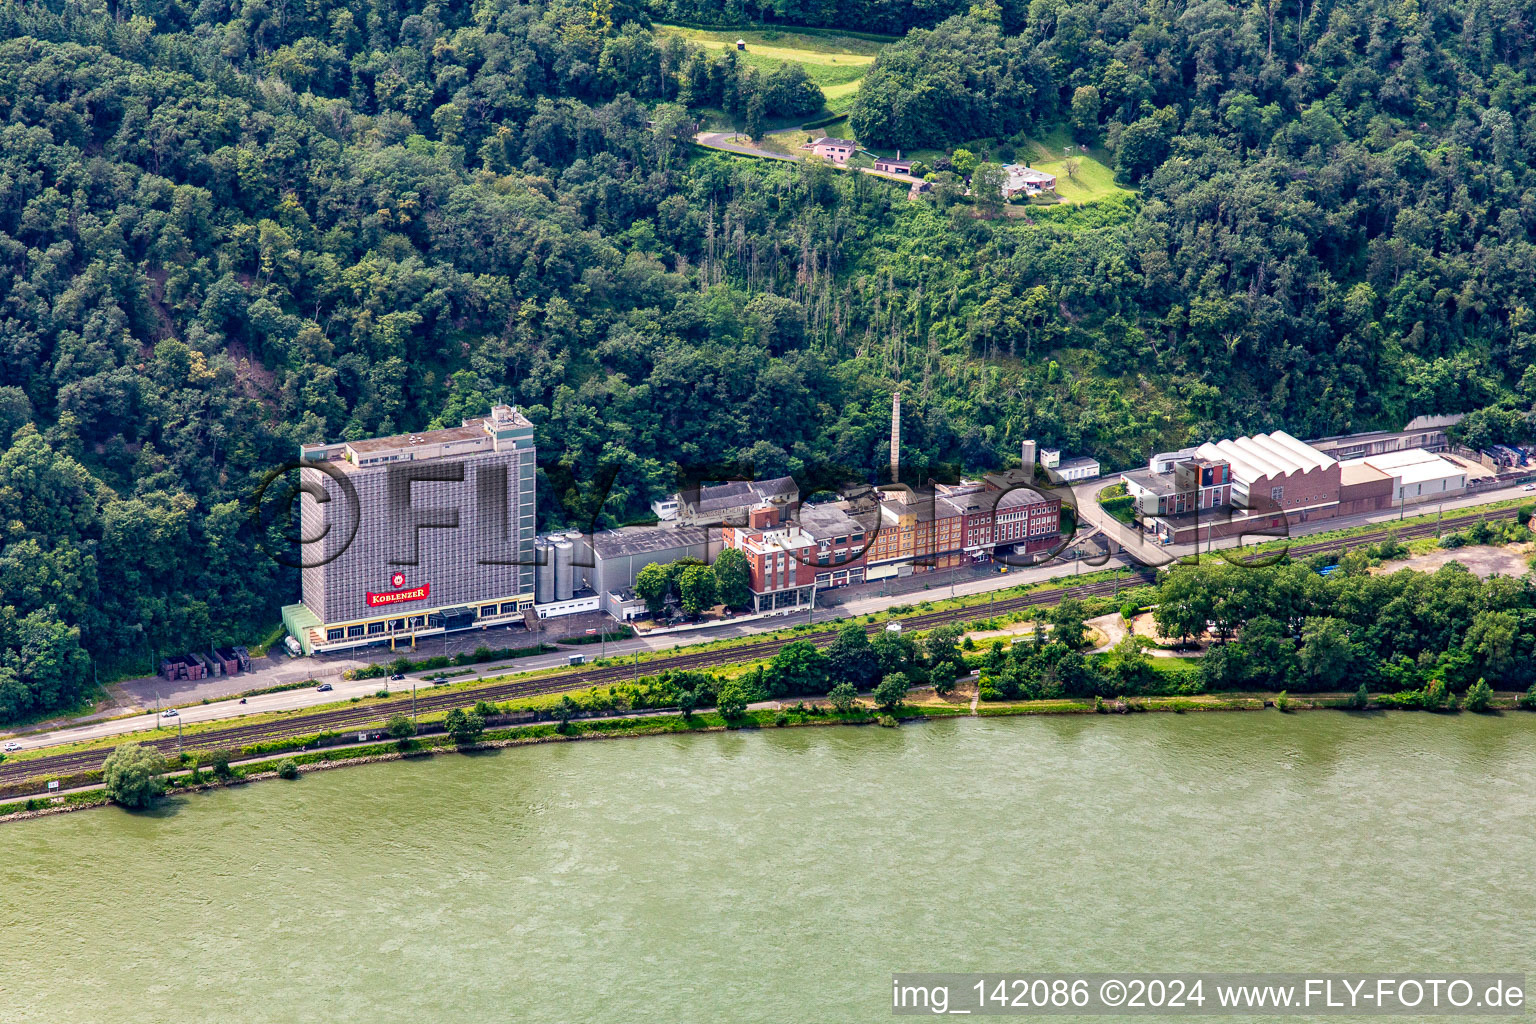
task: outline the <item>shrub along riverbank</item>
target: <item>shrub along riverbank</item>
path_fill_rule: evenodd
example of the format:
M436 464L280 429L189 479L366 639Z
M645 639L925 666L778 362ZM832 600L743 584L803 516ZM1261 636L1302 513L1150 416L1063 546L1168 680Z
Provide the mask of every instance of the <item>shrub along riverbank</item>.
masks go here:
M935 718L969 716L969 705L928 699L920 703L901 702L884 708L858 704L840 707L834 693L832 706L802 702L776 709L741 710L727 716L717 711L681 714L632 714L626 717L560 718L530 724L474 729L467 733L419 736L406 733L392 739L329 748L276 752L235 761L231 752L206 758L184 770L173 761L159 786L167 794L198 792L210 788L277 779L294 779L316 770L548 742L608 739L724 730L846 725L892 725ZM1112 698L1023 700L979 705L977 714L983 717L1033 715L1262 710L1270 706L1285 712L1328 709L1366 711L1356 695L1310 695L1295 697L1285 694L1211 694ZM113 802L105 789L98 787L53 798L37 797L0 804L0 823L103 806ZM1455 712L1455 703L1417 703L1390 696L1379 700L1379 707ZM1536 710L1536 700L1492 695L1488 704L1475 710L1494 712L1515 707ZM480 717L472 710L462 717Z

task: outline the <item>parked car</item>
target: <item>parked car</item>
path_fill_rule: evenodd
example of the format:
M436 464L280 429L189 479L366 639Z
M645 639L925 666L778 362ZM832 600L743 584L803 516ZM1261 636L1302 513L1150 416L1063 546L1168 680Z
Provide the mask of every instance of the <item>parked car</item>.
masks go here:
M317 692L329 692L333 690L333 685L329 683L322 683L317 688Z
M18 742L13 741L5 744L4 751L8 753L19 751L22 749L22 745Z
M163 712L161 717L166 718L179 717L179 711L174 708L170 708Z
M1522 489L1525 491L1536 491L1536 484L1526 484Z

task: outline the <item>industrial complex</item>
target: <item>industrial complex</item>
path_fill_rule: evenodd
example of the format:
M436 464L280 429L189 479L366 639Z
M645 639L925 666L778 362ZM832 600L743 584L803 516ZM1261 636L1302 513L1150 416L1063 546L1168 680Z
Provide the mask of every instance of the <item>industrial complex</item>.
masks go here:
M704 481L652 503L656 524L536 536L536 452L530 420L505 404L458 427L392 437L302 445L304 561L301 602L283 609L286 628L306 654L374 644L413 647L425 636L509 624L539 628L544 621L597 612L620 622L652 617L633 587L642 569L651 564L713 563L726 548L743 554L750 580L749 614L779 614L814 606L821 591L994 561L1045 557L1063 547L1062 487L1102 478L1098 461L1022 442L1019 469L945 483L900 483L900 396L892 407L890 483L854 486L807 503L793 477ZM1163 544L1182 544L1409 505L1463 494L1501 453L1482 453L1476 461L1451 452L1444 422L1434 420L1400 432L1378 432L1304 442L1283 431L1219 440L1152 456L1145 468L1119 473L1140 529Z
M1282 431L1210 442L1183 450L1153 454L1146 468L1120 474L1140 526L1165 544L1184 544L1210 538L1270 530L1289 524L1359 514L1456 496L1467 490L1472 465L1466 458L1448 453L1449 443L1443 428L1331 438L1312 445ZM1341 461L1333 452L1352 454Z

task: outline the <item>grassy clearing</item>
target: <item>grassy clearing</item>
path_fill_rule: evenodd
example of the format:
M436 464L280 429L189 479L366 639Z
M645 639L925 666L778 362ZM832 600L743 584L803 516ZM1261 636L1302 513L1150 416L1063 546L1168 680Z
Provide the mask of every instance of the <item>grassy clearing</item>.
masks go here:
M1129 197L1135 194L1116 183L1109 154L1100 147L1083 147L1073 141L1069 131L1062 126L1041 135L1020 140L1014 139L980 138L957 143L950 149L920 149L904 151L902 156L923 161L931 167L935 160L958 149L968 150L980 160L1007 164L1023 162L1058 178L1058 194L1068 204L1086 204L1117 196ZM1078 163L1076 175L1069 174L1066 165L1070 158Z
M821 87L826 101L826 109L831 113L846 112L851 106L855 95L862 81L861 79Z
M657 25L657 32L677 35L708 50L732 50L740 38L748 45L739 57L751 66L770 71L785 63L800 64L825 96L827 113L841 113L849 108L865 73L885 43L872 38L834 33L765 30L761 31L708 30L672 25ZM822 134L835 134L829 128Z
M815 83L823 88L855 82L862 77L884 44L876 41L843 35L816 35L798 32L763 31L705 30L658 24L657 32L678 35L708 50L733 50L738 39L744 40L747 46L740 56L746 63L769 70L783 63L801 64Z
M1089 156L1083 155L1072 158L1078 164L1074 173L1069 173L1067 160L1033 163L1033 167L1057 177L1057 193L1065 202L1077 204L1091 203L1118 195L1133 195L1130 191L1119 186L1115 181L1113 170Z

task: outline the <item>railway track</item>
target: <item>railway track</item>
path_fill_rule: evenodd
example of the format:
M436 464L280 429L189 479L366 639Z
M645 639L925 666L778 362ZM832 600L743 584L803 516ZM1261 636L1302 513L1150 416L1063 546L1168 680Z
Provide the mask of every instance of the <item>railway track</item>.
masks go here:
M232 748L326 732L345 732L378 726L395 714L412 712L411 698L365 700L353 706L315 713L295 713L271 721L207 731L184 739L183 748L189 750ZM426 713L445 711L481 700L494 702L632 680L636 668L623 665L610 665L534 679L492 684L468 692L418 693L415 710ZM1155 569L1133 569L1129 577L1019 595L995 601L989 605L922 613L899 618L906 629L922 630L953 621L1014 612L1030 607L1054 605L1064 598L1084 598L1118 592L1119 588L1156 581ZM684 653L648 661L645 673L709 668L770 658L790 642L806 639L821 646L832 642L842 624L837 624L785 638L769 639L719 650ZM112 748L101 748L0 764L0 788L10 788L27 781L66 778L99 769ZM1514 518L1515 508L1445 518L1440 522L1397 528L1390 527L1346 538L1291 545L1289 554L1298 557L1379 542L1394 534L1403 539L1415 539L1480 521ZM177 752L176 738L137 739L171 756ZM884 624L869 625L870 632L878 632Z

